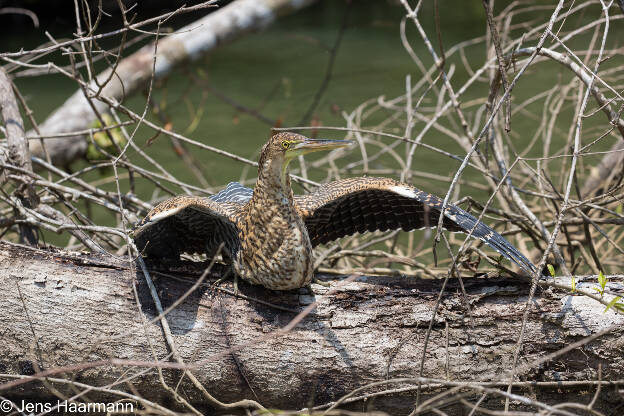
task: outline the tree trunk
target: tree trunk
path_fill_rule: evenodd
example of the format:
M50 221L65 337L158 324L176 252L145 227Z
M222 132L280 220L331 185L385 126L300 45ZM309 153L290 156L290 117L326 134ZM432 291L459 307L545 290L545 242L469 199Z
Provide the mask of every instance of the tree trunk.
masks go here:
M235 298L204 284L167 315L178 353L209 392L226 403L246 397L275 408L293 409L326 404L365 384L400 377L418 377L425 337L442 281L394 277L361 277L351 282L330 279L331 289L315 284L313 296L307 290L275 292L240 282L241 294L299 312L316 299L317 308L288 333L269 335L288 324L297 314L253 301ZM115 358L139 361L167 360L170 351L158 321L149 323L157 314L143 276L134 263L105 256L36 249L0 241L0 268L6 271L0 280L0 395L17 401L23 398L52 399L51 385L68 397L81 391L57 380L62 378L94 386L112 385L111 390L128 391L169 408L179 406L161 384L154 368L139 376L146 368L134 363L106 365L51 374L47 385L37 381L15 385L16 376L59 367ZM529 314L518 366L520 385L512 391L552 405L566 400L588 404L596 388L589 383L571 382L599 380L614 382L603 387L595 408L611 410L624 405L616 385L624 370L623 316L586 297L538 288ZM467 277L462 280L468 297L462 297L459 280L450 278L435 317L424 363L423 376L441 380L491 382L508 380L530 285L525 281L506 278ZM162 265L147 264L165 309L188 290L207 265L199 263L182 262L167 266L166 277ZM415 383L405 382L376 388L404 390L350 403L355 409L377 409L394 414L408 413L416 400ZM164 381L201 410L209 407L205 398L185 377L178 387L182 370L164 368ZM581 346L536 366L537 360L608 327L612 329ZM424 382L421 401L449 387ZM118 400L114 394L92 391L86 394L90 400ZM502 409L502 397L489 395L485 402L491 408ZM443 409L449 414L461 414L459 401ZM466 400L476 402L482 393L474 391ZM622 278L610 277L610 284L615 288ZM136 301L132 285L136 284L140 306ZM118 380L133 375L137 377L121 384ZM512 409L526 405L512 401ZM505 390L504 383L490 385ZM527 387L526 381L542 383ZM374 387L354 396L374 391Z

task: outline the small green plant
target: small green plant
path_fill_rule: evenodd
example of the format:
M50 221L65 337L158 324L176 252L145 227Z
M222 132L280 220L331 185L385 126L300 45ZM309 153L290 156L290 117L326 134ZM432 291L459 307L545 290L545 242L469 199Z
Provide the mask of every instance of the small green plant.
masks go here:
M601 297L604 295L604 291L607 283L608 283L608 278L604 275L602 271L599 271L598 279L599 287L600 288L595 288L593 289L599 293Z
M576 282L574 276L572 276L571 279L571 292L574 293L576 292Z
M617 302L623 297L619 296L616 296L608 303L603 313L606 313L612 306L616 309L621 312L624 312L624 303Z
M549 272L552 277L555 277L555 270L553 265L549 264L547 264L547 267Z

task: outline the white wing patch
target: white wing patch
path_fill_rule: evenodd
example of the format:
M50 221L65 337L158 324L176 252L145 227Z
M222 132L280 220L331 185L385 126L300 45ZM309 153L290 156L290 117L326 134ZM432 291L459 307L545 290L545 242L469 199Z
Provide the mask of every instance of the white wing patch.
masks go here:
M394 192L402 196L409 198L414 199L417 197L416 193L412 190L406 187L400 186L392 186L391 189Z

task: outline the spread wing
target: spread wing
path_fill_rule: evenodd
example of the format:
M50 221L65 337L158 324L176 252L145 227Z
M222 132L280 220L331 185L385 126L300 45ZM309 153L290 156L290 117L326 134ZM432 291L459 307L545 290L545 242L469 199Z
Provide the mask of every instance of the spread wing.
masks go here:
M239 245L237 223L242 204L238 202L236 197L241 195L234 192L227 193L229 187L210 198L191 196L178 196L164 201L153 208L135 229L134 234L135 243L140 252L149 257L176 258L183 253L205 253L210 256L214 255L220 244L225 242L225 248L232 256L238 249Z
M406 231L437 226L443 200L436 196L420 190L410 185L386 178L370 178L366 177L340 180L328 184L309 194L295 197L295 206L305 222L313 247L345 236L368 231L402 229ZM442 221L444 228L450 231L468 233L474 228L472 235L481 240L508 259L530 273L535 270L535 266L502 236L467 212L456 206L448 204Z

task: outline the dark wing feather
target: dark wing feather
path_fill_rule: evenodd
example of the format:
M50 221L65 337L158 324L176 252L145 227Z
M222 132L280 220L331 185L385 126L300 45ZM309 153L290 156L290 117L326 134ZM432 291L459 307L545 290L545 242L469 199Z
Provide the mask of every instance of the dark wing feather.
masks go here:
M224 202L220 203L209 198L190 196L178 196L164 201L151 210L135 229L134 234L135 243L142 254L154 258L178 258L181 253L198 253L213 256L221 242L225 243L226 253L233 255L238 249L239 244L237 227L241 204Z
M406 231L437 226L443 200L410 185L385 178L353 178L336 181L323 186L311 194L295 197L295 204L299 213L304 219L313 247L345 236L368 231L402 229ZM472 235L483 241L502 255L530 273L535 270L535 266L502 236L467 212L448 203L443 220L443 227L449 231L469 233L473 229Z

